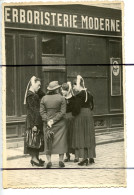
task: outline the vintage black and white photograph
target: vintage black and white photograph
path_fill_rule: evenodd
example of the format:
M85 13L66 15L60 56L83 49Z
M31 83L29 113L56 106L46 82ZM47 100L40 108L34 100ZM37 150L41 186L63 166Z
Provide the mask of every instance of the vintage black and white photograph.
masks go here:
M126 187L126 164L125 137L124 86L125 68L123 65L124 61L123 50L123 2L106 2L102 3L79 2L77 3L33 3L29 4L23 3L16 4L10 3L3 4L3 55L5 59L3 63L3 80L4 84L3 97L3 132L4 138L3 142L4 146L3 165L3 182L4 188L61 187L77 187L81 188L86 187Z

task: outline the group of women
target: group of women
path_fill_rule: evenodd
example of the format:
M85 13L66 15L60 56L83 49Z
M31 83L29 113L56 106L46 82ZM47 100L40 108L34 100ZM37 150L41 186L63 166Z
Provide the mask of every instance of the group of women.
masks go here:
M85 164L94 163L94 158L96 157L95 148L95 136L94 123L93 118L92 111L94 107L92 94L85 88L84 80L79 74L73 82L73 86L70 81L59 86L58 81L54 81L50 82L47 88L47 94L44 94L40 89L41 83L40 79L33 76L28 83L26 91L24 100L24 104L26 104L27 110L26 127L24 143L24 154L31 154L31 164L38 166L44 166L45 161L39 158L39 152L45 151L46 156L47 160L46 168L52 168L51 154L59 154L59 167L65 167L65 162L70 162L70 154L74 154L73 162L81 166ZM65 160L64 158L64 154L66 154Z

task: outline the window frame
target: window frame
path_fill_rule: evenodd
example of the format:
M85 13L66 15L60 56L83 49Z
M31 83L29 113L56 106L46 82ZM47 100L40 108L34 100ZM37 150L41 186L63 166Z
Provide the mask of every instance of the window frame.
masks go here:
M62 54L43 54L41 50L41 56L44 57L65 57L65 45L66 39L65 35L57 33L47 33L48 34L58 35L62 36L62 45L63 49L62 50ZM43 34L42 33L41 42L42 44L42 38L44 34L44 37L46 33ZM42 51L42 46L41 49Z

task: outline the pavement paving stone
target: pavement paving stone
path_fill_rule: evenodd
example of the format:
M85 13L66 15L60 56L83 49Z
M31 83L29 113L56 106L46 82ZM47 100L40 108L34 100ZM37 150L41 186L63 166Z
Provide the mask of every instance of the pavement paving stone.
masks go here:
M73 162L74 157L75 156L71 155L71 161L66 163L64 169L60 169L58 165L59 160L57 155L52 155L53 169L49 169L49 170L45 168L46 164L43 168L34 169L30 163L30 157L19 158L12 160L7 160L6 168L28 168L25 170L6 170L2 172L8 173L4 180L6 183L6 187L16 188L21 186L21 188L30 187L58 187L97 187L102 186L100 187L121 186L125 186L126 184L125 156L124 142L115 142L117 143L112 143L101 145L97 145L96 150L96 155L97 157L94 164L86 166L79 166ZM47 162L45 155L43 154L39 156Z

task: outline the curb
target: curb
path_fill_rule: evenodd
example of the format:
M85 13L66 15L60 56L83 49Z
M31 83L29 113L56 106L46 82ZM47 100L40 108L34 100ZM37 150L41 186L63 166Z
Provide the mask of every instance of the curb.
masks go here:
M97 145L101 145L113 143L120 142L124 141L124 138L116 140L114 140L106 141L98 143L95 144ZM7 160L13 160L21 158L25 158L29 157L29 154L24 154L15 156L9 157L7 157Z

